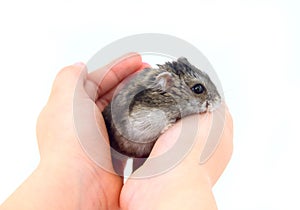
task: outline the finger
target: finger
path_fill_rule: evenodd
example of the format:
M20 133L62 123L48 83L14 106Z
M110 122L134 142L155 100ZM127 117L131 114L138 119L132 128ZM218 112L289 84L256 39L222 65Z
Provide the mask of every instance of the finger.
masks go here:
M113 96L115 93L116 88L114 88L112 89L103 96L96 101L96 104L100 111L102 112L104 109L110 102L113 97Z
M170 128L162 135L159 138L155 144L151 152L150 157L157 157L167 153L173 155L183 154L186 155L184 152L191 152L189 148L193 147L192 151L196 149L198 157L199 153L202 149L204 144L204 140L210 127L210 117L205 114L195 115L188 116L180 120L174 125ZM169 153L167 152L171 150L179 151L176 153Z
M185 144L189 144L193 147L191 149L184 158L182 162L184 164L198 165L205 169L212 185L214 185L226 167L231 157L233 146L233 125L232 118L227 108L225 108L224 113L217 113L218 109L214 113L190 116L183 119L177 123L161 136L157 141L149 157L158 157L177 147L175 155L181 154L182 145L176 144L179 142L185 142ZM215 141L215 150L213 150L206 162L202 163L200 162L201 156L206 150L206 143L211 143L211 141ZM220 130L212 130L214 120L219 121L223 124L223 128ZM186 130L182 130L183 127L188 127L193 130L197 130L196 136L187 136L193 131ZM220 135L215 136L217 139L208 138L211 133L219 133ZM214 119L213 114L220 114L217 118ZM183 134L188 135L184 138L180 138ZM183 126L183 123L187 123L187 126ZM176 158L175 156L168 158ZM161 160L159 164L163 164Z
M99 97L100 97L107 92L113 88L129 75L135 72L140 69L143 64L142 59L140 55L135 53L131 53L126 55L125 55L104 67L91 73L88 75L88 79L98 84L98 91Z
M54 97L58 97L63 98L63 102L66 99L73 99L74 93L76 89L79 91L84 91L83 87L87 76L87 73L84 64L80 63L63 68L59 73L58 73L54 81L51 92L50 97L50 99Z
M226 167L231 157L233 149L233 121L231 116L227 108L226 107L224 129L220 138L220 142L218 146L211 157L209 158L207 162L205 162L203 166L205 167L208 173L211 180L211 184L214 185Z
M96 84L92 81L88 79L87 79L84 85L85 90L90 99L94 101L94 102L96 101L98 97L98 92L97 94L98 88L97 84Z
M211 155L214 155L214 150L209 147L217 148L220 142L222 142L225 137L230 139L230 133L232 137L232 119L228 110L225 105L222 109L214 111L216 112L197 115L188 116L179 121L173 126L166 131L157 141L150 155L151 156L158 156L165 153L176 145L180 148L180 144L175 143L182 141L188 144L188 142L191 144L192 148L188 156L192 157L200 161L200 155L208 149L208 151L211 151ZM208 153L207 155L208 159L210 156Z
M149 64L145 62L143 62L142 65L138 71L142 70L146 68L150 68L151 67L150 64Z
M103 111L105 107L109 104L115 94L117 94L116 90L117 91L121 89L122 88L118 88L118 86L117 86L113 88L100 97L96 102L97 105L100 110ZM151 66L149 64L145 63L143 63L139 70L136 72L138 72L146 68L150 68ZM130 80L130 76L126 78L126 79ZM123 81L126 82L128 81Z

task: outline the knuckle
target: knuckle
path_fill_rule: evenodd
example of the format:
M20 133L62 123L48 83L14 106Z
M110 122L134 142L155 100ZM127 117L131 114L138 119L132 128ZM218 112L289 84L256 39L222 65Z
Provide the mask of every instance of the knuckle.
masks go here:
M56 77L56 79L58 79L62 77L64 78L67 77L78 77L82 71L82 68L75 66L68 66L66 67L65 67L59 71Z

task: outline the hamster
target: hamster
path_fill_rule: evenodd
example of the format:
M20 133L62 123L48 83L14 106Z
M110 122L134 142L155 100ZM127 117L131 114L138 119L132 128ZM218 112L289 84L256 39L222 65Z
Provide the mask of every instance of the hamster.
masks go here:
M221 97L216 87L207 74L189 63L186 58L181 57L176 60L178 61L168 62L162 65L158 65L158 68L147 68L139 72L131 78L113 98L112 100L102 113L106 124L111 146L115 150L130 157L140 158L144 158L148 157L157 139L163 133L178 120L189 115L213 111L221 102Z

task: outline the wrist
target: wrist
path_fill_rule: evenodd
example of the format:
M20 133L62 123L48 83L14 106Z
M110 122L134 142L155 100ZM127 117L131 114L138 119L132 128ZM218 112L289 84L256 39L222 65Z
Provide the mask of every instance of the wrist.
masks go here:
M104 194L94 180L89 177L84 173L74 170L74 168L64 167L60 167L63 165L55 165L44 162L38 165L38 167L27 179L1 206L4 209L30 209L35 210L42 209L46 210L59 209L99 209L99 207L105 208L107 205L103 195Z
M55 203L50 205L57 205L48 209L97 209L94 207L103 207L107 206L106 200L100 198L104 198L103 194L103 190L100 184L100 178L94 170L88 166L83 167L79 162L77 167L69 163L63 163L63 161L58 164L52 163L46 162L48 163L41 162L37 169L34 172L29 179L35 180L33 182L40 186L38 190L41 193L45 192L45 196L41 198L45 198L49 201L55 201Z

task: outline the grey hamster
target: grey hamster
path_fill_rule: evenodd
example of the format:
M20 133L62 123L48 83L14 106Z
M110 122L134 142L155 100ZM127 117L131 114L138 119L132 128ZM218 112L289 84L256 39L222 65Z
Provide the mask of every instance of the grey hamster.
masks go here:
M186 58L181 57L176 60L178 61L168 62L162 65L158 65L158 68L147 68L139 72L131 78L113 98L109 105L104 109L103 114L110 140L111 147L121 153L130 157L144 158L148 157L158 137L163 133L178 120L186 116L213 110L221 103L221 97L216 87L207 74L189 63Z

